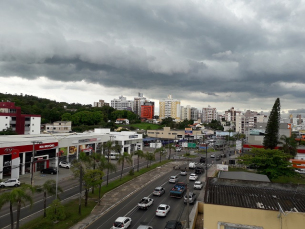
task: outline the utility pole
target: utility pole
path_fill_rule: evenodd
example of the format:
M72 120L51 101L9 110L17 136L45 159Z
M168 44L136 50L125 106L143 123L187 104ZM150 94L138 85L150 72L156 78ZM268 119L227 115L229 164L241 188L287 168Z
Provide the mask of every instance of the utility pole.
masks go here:
M206 143L205 147L206 145L206 156L205 161L206 175L206 183L207 181L207 155L208 143Z
M33 186L34 181L33 181L34 165L35 149L35 144L42 144L42 142L38 141L32 141L33 145L32 155L31 160L31 186Z
M189 221L189 213L190 215L189 208L189 178L188 176L187 183L187 224L186 228L188 229L190 228ZM188 167L187 171L189 172L189 157L187 161L188 163Z
M81 207L82 193L82 165L80 165L80 182L79 197L79 215L81 215Z

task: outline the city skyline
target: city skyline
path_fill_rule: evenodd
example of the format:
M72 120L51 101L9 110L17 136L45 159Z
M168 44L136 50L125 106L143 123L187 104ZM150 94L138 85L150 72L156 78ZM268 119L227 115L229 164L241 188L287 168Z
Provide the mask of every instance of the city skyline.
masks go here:
M140 91L158 106L158 101L170 95L181 101L181 105L189 105L200 109L209 105L222 112L232 107L241 110L270 111L276 98L280 98L282 111L286 114L305 113L303 98L305 94L303 88L305 83L304 64L304 39L303 23L305 16L304 1L277 1L277 3L262 1L189 1L185 0L145 1L140 2L131 0L119 1L72 1L16 1L3 2L0 12L1 37L0 42L0 89L1 93L20 94L28 94L61 102L89 104L102 99L108 102L122 94L132 100Z

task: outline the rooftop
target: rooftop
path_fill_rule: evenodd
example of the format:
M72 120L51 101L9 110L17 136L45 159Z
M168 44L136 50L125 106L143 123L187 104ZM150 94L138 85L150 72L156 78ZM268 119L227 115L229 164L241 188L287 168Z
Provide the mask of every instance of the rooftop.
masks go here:
M268 176L260 174L252 173L248 172L244 172L228 171L220 171L218 176L219 178L228 179L233 179L244 180L253 181L270 182Z
M279 211L281 207L282 211L305 212L305 185L271 183L254 181L233 180L209 177L208 180L204 199L204 203L209 204L222 205L238 207Z

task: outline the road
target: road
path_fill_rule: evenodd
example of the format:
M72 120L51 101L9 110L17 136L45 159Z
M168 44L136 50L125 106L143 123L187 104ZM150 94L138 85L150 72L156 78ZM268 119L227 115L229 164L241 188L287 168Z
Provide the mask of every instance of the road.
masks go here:
M110 211L97 220L87 228L90 229L102 229L111 228L115 219L121 216L126 216L132 219L132 228L136 228L143 222L156 228L160 228L164 227L167 221L172 219L176 219L181 221L185 221L187 216L186 207L182 199L178 199L169 197L169 191L175 185L168 182L169 177L172 175L178 175L179 179L179 182L187 182L188 176L180 176L180 171L174 170L169 173L152 182L130 197L118 205ZM154 204L147 210L138 209L137 204L141 199L146 196L150 197L154 199ZM171 209L170 213L165 217L159 217L155 216L155 212L159 204L166 204L170 205ZM155 187L162 186L167 190L161 197L153 196L152 193ZM190 191L193 191L193 180L189 182ZM200 190L195 190L194 192L199 195ZM190 205L190 212L193 206L194 205ZM202 173L201 177L205 175Z
M35 194L33 198L34 202L31 208L29 205L27 205L21 209L20 219L24 219L35 216L42 215L43 209L43 194ZM59 194L62 201L68 200L71 198L76 198L78 194L79 190L79 185L77 179L70 179L59 184L64 191L64 192ZM164 183L164 187L168 190L174 185L168 185L168 176L162 178L163 180L151 182L153 183L147 187L144 187L141 192L141 196L136 196L136 200L132 201L135 207L140 199L145 196L149 196L154 188L159 185ZM9 209L8 205L4 205L0 211L0 228L4 228L9 226L10 220ZM179 217L183 215L183 211L184 207L183 201L181 200L182 205L178 207L179 211L174 207L169 216ZM112 180L118 178L120 174L120 169L118 171L109 175L109 179ZM156 201L153 208L157 208L157 206L161 200L165 202L164 197L158 198L159 202ZM166 204L172 204L179 203L179 200L171 199ZM128 214L137 214L140 212L132 207L130 208L134 210ZM209 167L215 159L208 158L207 162ZM47 202L48 206L54 199L54 197L48 197ZM131 168L132 167L128 166L124 168L124 173L128 173ZM146 161L141 160L140 167L146 167ZM154 223L154 217L151 217L149 221L150 222ZM66 169L60 168L60 173L66 171ZM186 177L180 179L180 181L185 181ZM161 222L165 220L160 219L156 222ZM149 218L144 217L143 220L148 220ZM181 154L186 153L183 151L178 153ZM217 152L214 154L220 154L223 152ZM137 162L135 159L135 169L137 164ZM16 216L16 210L14 210L14 216ZM142 219L142 217L136 216L136 218ZM112 217L111 226L114 220ZM152 208L147 211L147 213L151 211ZM106 180L106 177L103 177L104 181ZM158 162L159 157L156 157L156 158ZM123 206L122 210L126 208ZM172 153L173 155L177 153ZM127 211L125 214L129 213ZM176 174L174 173L169 175ZM155 211L156 209L152 210ZM198 160L199 159L193 159Z

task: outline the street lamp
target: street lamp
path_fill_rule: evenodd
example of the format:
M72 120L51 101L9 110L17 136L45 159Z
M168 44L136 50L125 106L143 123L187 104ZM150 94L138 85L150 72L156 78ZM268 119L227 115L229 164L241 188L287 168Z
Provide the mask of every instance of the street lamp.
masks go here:
M31 186L33 186L33 174L34 170L33 166L35 153L35 144L42 144L42 142L40 141L32 141L33 145L32 155L31 160Z

